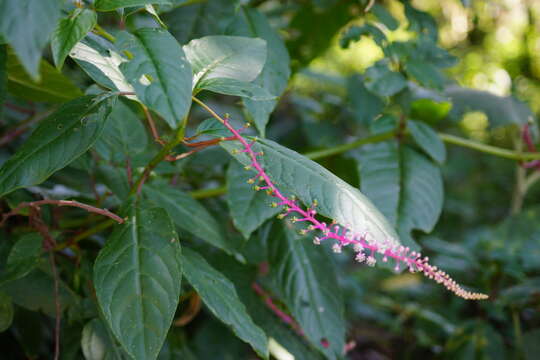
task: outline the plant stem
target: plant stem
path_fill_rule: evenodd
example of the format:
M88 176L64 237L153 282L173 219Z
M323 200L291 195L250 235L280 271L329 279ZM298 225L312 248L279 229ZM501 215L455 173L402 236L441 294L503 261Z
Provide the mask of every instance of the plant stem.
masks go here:
M492 155L512 160L520 161L535 160L540 159L540 153L523 152L519 151L510 150L485 144L479 142L466 139L452 135L443 133L438 133L441 140L447 143L464 147L468 148Z
M347 151L367 144L376 143L391 139L395 136L395 132L391 131L356 140L350 143L345 144L337 146L327 149L306 153L303 155L313 160L327 157L343 153Z
M97 34L102 36L108 40L113 43L117 40L116 39L113 35L109 34L106 30L101 27L100 25L96 24L94 28L94 32L98 33Z

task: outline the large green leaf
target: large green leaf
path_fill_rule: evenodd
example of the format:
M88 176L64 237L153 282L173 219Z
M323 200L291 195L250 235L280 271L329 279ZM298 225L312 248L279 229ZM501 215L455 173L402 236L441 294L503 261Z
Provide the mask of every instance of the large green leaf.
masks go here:
M445 94L451 98L453 107L449 115L459 121L463 114L469 111L480 111L485 113L489 119L490 127L496 127L510 125L524 125L531 119L535 118L529 107L525 104L510 96L506 97L502 97L486 91L464 88L457 86L452 86L445 89Z
M407 120L407 127L416 143L434 160L440 164L444 163L446 156L446 149L442 141L434 130L428 125L422 122L411 120Z
M284 43L280 35L271 26L265 16L257 10L252 8L242 7L236 20L230 26L233 35L241 35L265 39L267 47L267 55L266 62L261 72L253 82L259 85L275 96L280 96L286 88L290 73L290 61L288 53ZM247 112L251 116L261 135L265 136L265 130L270 114L274 109L278 100L273 100L255 99L243 99Z
M94 27L97 21L97 15L94 11L87 9L83 9L77 8L71 15L59 21L51 40L51 46L54 62L57 68L61 69L67 56L73 47Z
M12 51L8 51L7 58L7 75L9 92L14 95L30 101L65 102L83 95L80 89L68 78L61 73L46 61L42 59L39 66L40 81L36 82L28 75L19 61Z
M70 52L70 57L72 57L94 81L107 88L123 92L135 92L135 90L128 82L120 70L119 65L127 60L119 54L119 52L114 45L104 39L90 33L86 38L76 44ZM129 95L128 98L137 100L136 96Z
M169 186L154 186L148 185L144 187L143 192L150 200L164 208L169 214L175 225L197 237L229 253L233 253L234 249L224 236L223 231L212 215L196 200L181 190L175 189Z
M169 125L174 128L181 122L186 115L191 104L192 76L191 68L182 49L176 40L166 30L154 28L138 29L134 34L124 32L120 33L117 39L117 47L131 58L127 61L120 64L120 69L128 81L133 87L140 101L153 110L160 114Z
M226 277L211 266L201 255L190 249L184 249L182 256L184 267L184 274L189 283L194 287L206 305L218 319L230 327L239 338L251 345L256 352L261 356L266 359L268 358L267 339L265 334L252 320L238 296L234 286Z
M377 209L365 195L336 176L320 165L293 151L267 139L260 139L254 146L254 150L258 152L263 151L265 156L259 156L260 162L271 178L278 186L283 193L291 192L299 198L306 206L311 206L315 201L318 203L317 210L319 214L326 216L349 228L352 232L361 234L370 233L374 240L392 246L399 246L399 239L392 226ZM230 152L240 147L239 142L221 142L220 144ZM245 165L249 165L250 161L244 153L232 154Z
M200 89L204 82L211 79L220 78L232 79L245 82L253 81L260 73L265 63L267 54L266 43L263 39L254 39L245 37L231 36L219 36L208 36L198 39L193 40L183 47L194 73L193 80L193 89Z
M94 266L94 284L99 305L110 328L125 350L135 359L156 359L171 324L179 300L182 271L179 240L171 220L164 209L152 207L143 201L129 203L122 213L127 219L125 223L116 226L105 246L99 253Z
M442 210L443 200L443 187L440 169L428 159L408 147L400 147L394 142L386 142L367 147L359 153L361 189L375 204L398 230L402 241L408 246L415 245L409 233L415 228L429 233L436 223Z
M283 225L278 223L275 227L268 245L270 272L273 282L279 293L280 300L282 299L313 345L325 353L328 358L335 359L341 357L344 344L346 327L343 312L344 305L341 291L338 285L334 266L327 252L314 246L309 238L297 236L291 224L287 222ZM327 347L322 344L327 343Z
M37 0L2 0L0 3L0 35L3 35L13 48L27 73L29 73L34 80L39 80L39 64L43 48L48 41L51 33L54 29L60 14L60 10L61 4L60 0L49 0L45 1Z
M0 333L8 329L11 325L13 320L14 310L13 304L10 297L4 293L0 291Z
M139 118L121 99L115 105L104 128L103 132L94 147L101 157L110 161L122 161L128 157L132 157L140 153L146 148L148 141L146 130Z
M115 98L107 96L85 96L74 100L64 105L51 115L42 121L29 138L18 150L0 169L0 197L16 189L41 183L58 170L62 169L89 149L98 138L104 126L111 109L111 103Z
M247 180L251 177L251 173L245 170L241 165L236 162L232 162L229 166L227 174L227 202L236 228L239 229L246 239L249 239L251 233L261 225L269 218L277 214L281 210L278 208L273 208L269 206L271 201L264 192L257 192L252 189L253 185L248 184Z
M199 85L201 90L202 89L208 90L213 92L227 95L238 96L257 101L267 101L277 98L271 94L264 88L254 83L239 81L234 79L224 78L213 78L207 80L201 81Z
M0 285L23 277L32 271L39 263L42 251L42 239L40 235L36 233L30 233L32 234L25 235L14 244L7 259L6 269L0 274Z
M111 11L115 10L119 8L129 7L140 6L148 4L171 4L172 0L96 0L94 5L96 10L101 11Z

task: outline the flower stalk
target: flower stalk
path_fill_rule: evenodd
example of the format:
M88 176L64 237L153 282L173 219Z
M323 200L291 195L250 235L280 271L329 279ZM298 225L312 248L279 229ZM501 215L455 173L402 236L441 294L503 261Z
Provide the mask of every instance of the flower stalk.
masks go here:
M304 223L308 226L300 231L301 235L305 235L310 232L317 232L318 236L314 236L313 244L318 245L325 241L333 241L332 250L339 254L343 247L351 246L355 253L355 260L361 263L365 263L369 266L374 266L377 261L375 255L380 253L383 262L388 262L391 258L395 263L395 270L400 271L402 265L411 272L421 272L427 277L442 285L459 297L470 300L477 300L488 299L487 295L468 291L464 289L447 274L429 263L429 258L422 256L420 252L412 251L407 247L398 246L382 241L374 239L366 234L355 233L344 226L334 223L328 224L317 219L316 201L308 208L304 208L294 196L286 197L276 186L262 166L258 158L264 155L263 152L257 152L252 148L257 141L256 137L250 142L240 134L249 124L240 129L235 129L230 123L227 117L222 118L198 99L193 99L206 109L229 130L242 147L236 150L237 153L244 153L250 158L250 164L245 167L246 170L252 170L257 174L248 180L256 191L264 191L276 200L272 203L272 207L282 207L284 211L277 216L281 219L290 216L293 223Z

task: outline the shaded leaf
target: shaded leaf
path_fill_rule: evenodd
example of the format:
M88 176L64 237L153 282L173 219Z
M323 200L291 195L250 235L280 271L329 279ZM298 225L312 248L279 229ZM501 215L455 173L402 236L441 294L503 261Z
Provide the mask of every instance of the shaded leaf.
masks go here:
M353 113L354 118L360 123L366 125L370 124L382 111L384 107L384 102L380 97L368 91L363 82L363 77L355 76L348 79L347 86L348 93L347 94L349 103Z
M182 256L184 267L184 274L189 283L194 287L206 305L218 319L230 327L239 338L251 345L256 352L263 358L268 359L267 339L265 334L258 326L254 324L251 318L247 312L244 305L239 299L234 286L225 276L213 268L201 255L190 249L184 249Z
M365 76L365 85L368 90L380 96L391 96L397 93L406 87L407 83L405 78L399 73L390 70L387 63L383 60L378 62L366 70Z
M182 49L174 37L165 30L153 28L138 29L134 34L123 32L117 37L117 46L125 54L129 54L130 59L120 64L120 69L128 81L133 87L140 101L153 110L160 114L173 129L181 122L186 115L191 104L191 87L192 77L191 68Z
M14 313L14 309L13 304L10 297L4 293L0 291L0 332L7 330L11 326L13 319Z
M54 317L56 312L56 307L54 287L54 278L49 274L40 269L35 269L23 278L12 281L2 285L2 291L11 296L13 303L32 311L42 311L49 316ZM67 286L61 279L59 285L59 301L62 311L68 307L74 305L77 301L77 297Z
M127 157L131 158L140 153L146 148L148 141L146 130L137 115L121 99L115 105L103 130L102 134L94 146L100 156L110 161L122 161Z
M398 28L399 24L397 20L391 15L385 7L379 4L374 4L370 10L378 19L382 23L390 30L395 30Z
M0 107L3 107L3 105L7 95L7 45L0 45Z
M223 231L215 219L199 202L180 190L167 186L157 186L147 185L143 190L144 194L152 201L165 209L169 214L175 225L197 237L221 249L230 254L234 253L234 247L227 240L223 233Z
M61 69L66 58L71 50L81 39L85 37L87 33L93 29L97 21L97 15L94 11L87 9L83 9L77 8L71 15L59 21L52 36L51 42L51 46L54 62L57 68Z
M55 172L63 168L86 152L94 143L100 135L111 109L111 102L115 99L106 94L105 96L85 96L74 100L64 105L51 115L40 122L39 126L33 131L29 138L8 161L6 161L0 169L0 197L19 188L38 184L44 181Z
M446 149L442 141L434 130L428 125L424 123L411 120L407 120L407 127L416 143L420 146L420 148L434 160L440 164L444 163L446 158Z
M274 229L272 240L268 243L269 251L269 262L272 280L279 292L279 296L284 302L312 344L325 353L328 358L333 359L341 357L345 339L345 322L343 312L343 300L332 261L328 258L329 254L314 246L310 238L297 236L290 223L286 221L285 225L278 223ZM324 347L323 343L328 343L328 347Z
M35 269L39 263L42 251L42 239L40 235L36 233L32 233L24 236L15 243L11 250L7 260L6 269L0 274L0 285L1 285L10 281L22 278Z
M208 118L200 123L196 130L196 134L204 135L208 135L214 137L226 137L230 136L230 132L223 124L219 122L214 118Z
M38 1L34 0L2 0L0 3L0 35L3 35L13 48L24 68L27 73L36 81L40 79L39 70L39 65L43 49L49 39L51 33L55 27L60 14L61 2L58 0Z
M249 239L251 233L264 223L268 219L277 214L281 209L270 207L271 199L263 192L258 192L253 190L251 185L246 182L252 175L248 172L237 162L231 162L227 174L227 203L229 207L235 227L240 230L245 239Z
M110 328L128 354L135 359L156 359L172 321L179 300L182 271L179 242L171 220L164 209L152 207L143 201L136 202L132 201L124 208L123 215L127 217L126 223L116 225L105 246L99 253L94 266L94 284L99 305Z
M18 61L15 55L12 51L8 51L7 58L7 75L9 92L16 96L32 101L63 102L71 100L83 94L80 90L70 79L66 77L46 61L42 59L39 66L40 81L36 82L26 73L22 65Z

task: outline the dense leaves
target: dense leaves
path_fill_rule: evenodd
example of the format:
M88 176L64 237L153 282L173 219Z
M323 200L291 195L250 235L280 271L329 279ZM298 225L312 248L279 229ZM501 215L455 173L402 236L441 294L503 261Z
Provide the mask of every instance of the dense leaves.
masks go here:
M540 14L531 1L495 2L486 0L443 2L432 0L345 1L113 0L0 0L0 347L7 358L113 360L142 359L376 359L443 358L538 359L540 265L538 111L540 62L535 46L539 37ZM483 299L465 291L488 293L489 301L467 302L453 295Z

